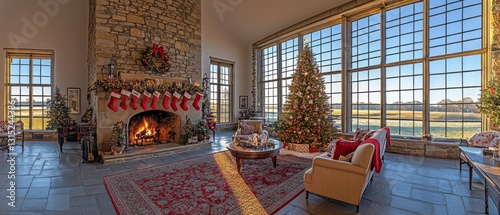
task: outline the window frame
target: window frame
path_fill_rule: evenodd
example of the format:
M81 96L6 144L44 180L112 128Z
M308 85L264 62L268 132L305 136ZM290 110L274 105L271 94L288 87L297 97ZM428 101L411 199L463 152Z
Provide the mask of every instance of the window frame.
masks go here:
M217 107L215 113L211 107L211 112L215 115L217 124L225 124L234 122L234 92L234 67L235 63L231 61L221 59L212 57L210 57L210 69L209 73L210 85L209 89L212 88L212 85L215 85L217 91L215 93L217 94ZM229 97L228 112L221 112L221 86L225 86L229 88ZM228 84L221 84L221 67L228 67ZM217 77L214 79L217 79L217 83L212 82L213 77L212 76L213 72L211 67L214 65L217 65ZM221 113L228 114L228 120L223 122L220 121L221 117ZM213 105L212 103L213 99L211 95L214 93L211 89L209 93L211 106Z
M45 130L46 124L42 123L43 129L33 129L34 119L42 119L43 123L45 119L49 118L43 113L47 111L47 108L42 108L42 117L34 117L33 111L34 107L33 101L35 96L33 90L36 87L50 87L50 98L52 98L54 88L54 84L55 52L52 50L26 49L4 49L5 53L5 60L6 64L5 71L5 82L4 86L5 92L5 104L9 103L12 94L11 87L24 87L22 86L29 87L29 113L27 117L14 116L16 120L28 118L28 122L23 121L26 130ZM12 75L11 66L11 62L13 58L29 58L29 75L30 79L28 84L20 83L11 83L11 73ZM33 83L34 69L34 59L50 59L50 84L37 84ZM5 110L5 115L7 115L7 110ZM44 96L42 94L42 99Z
M386 126L387 117L386 114L386 96L385 68L420 63L423 65L423 76L422 85L423 89L422 102L422 135L430 134L430 108L429 93L430 87L429 66L429 62L436 60L457 57L465 57L480 54L481 59L481 89L483 89L485 84L491 75L487 73L488 53L488 30L486 22L488 21L487 10L488 4L483 2L481 8L481 34L480 38L482 46L468 51L453 53L447 53L429 57L428 55L430 47L429 43L430 39L429 33L430 29L429 24L430 14L429 16L430 0L424 0L420 1L412 0L405 0L393 3L380 5L375 3L361 9L353 9L348 11L344 11L336 15L331 15L325 20L317 20L313 17L308 21L304 21L289 28L293 33L293 37L299 37L299 42L303 41L304 36L314 31L339 24L341 24L342 34L342 93L342 120L341 127L343 132L351 132L352 121L350 75L353 72L376 69L380 69L381 73L380 105L381 113L380 117L381 121L380 127ZM422 25L421 29L414 28L410 33L415 33L422 34L422 41L413 40L412 44L414 48L410 51L422 53L407 59L386 63L386 34L387 29L385 25L386 11L421 2L422 12L415 13L415 7L413 16L421 16L421 19L414 17L413 22L417 22ZM376 14L380 17L380 64L370 65L365 67L351 68L351 43L350 26L352 21L358 19L371 16ZM286 35L257 42L253 45L257 46L258 56L262 58L262 50L271 46L278 45L292 36L281 31L279 35ZM257 59L257 71L259 75L263 75L262 59ZM481 116L481 131L489 124L484 116ZM265 102L264 93L261 93L261 106L265 106ZM475 3L466 5L461 4L461 9L482 3ZM262 80L258 85L261 91L265 89ZM415 48L416 43L422 43L421 49ZM464 127L462 127L462 139L465 132ZM277 106L280 108L284 105L284 101ZM463 38L462 43L469 42ZM397 35L401 36L403 35L400 31ZM460 18L460 22L467 18ZM457 33L462 35L466 31ZM398 52L400 56L405 52ZM468 88L464 84L461 88ZM397 19L407 18L402 16ZM476 18L476 15L468 17ZM282 54L278 51L277 56ZM456 138L454 137L443 137L446 138ZM303 47L301 44L299 50Z

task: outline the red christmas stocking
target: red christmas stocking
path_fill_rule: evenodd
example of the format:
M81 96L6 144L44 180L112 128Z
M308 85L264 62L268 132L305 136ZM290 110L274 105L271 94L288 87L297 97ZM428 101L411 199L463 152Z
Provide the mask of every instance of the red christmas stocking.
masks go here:
M156 110L157 108L156 109L156 104L158 99L161 94L157 91L156 90L153 94L153 98L151 104L151 106L150 104L152 110Z
M121 92L121 99L120 106L123 110L127 110L128 108L127 104L126 103L131 94L131 92L125 89L122 89Z
M167 110L169 109L168 102L171 97L172 96L170 92L165 92L165 96L162 104L166 111Z
M131 102L130 101L129 105L133 110L137 110L138 109L137 102L137 101L141 95L142 94L135 90L132 91L132 95Z
M177 111L178 110L177 106L177 102L178 100L181 96L182 95L177 92L174 92L171 104L170 105L174 111Z
M200 110L199 102L201 99L202 98L202 94L201 93L197 92L195 96L195 98L192 104L192 105L196 110Z
M118 108L116 106L118 100L121 96L117 90L113 90L111 93L110 100L108 103L108 108L110 108L113 112L117 112L118 110Z
M147 91L146 89L143 93L143 97L141 103L141 105L142 109L146 111L147 110L148 110L147 108L147 104L146 104L150 97L151 97L151 93L147 92Z
M183 110L186 111L188 110L187 103L187 101L191 98L191 94L190 93L186 91L184 94L184 96L182 101L180 105Z

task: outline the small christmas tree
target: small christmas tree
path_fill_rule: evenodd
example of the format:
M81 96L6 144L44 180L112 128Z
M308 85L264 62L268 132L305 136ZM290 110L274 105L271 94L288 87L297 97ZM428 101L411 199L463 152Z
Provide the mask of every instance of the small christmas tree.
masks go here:
M124 123L123 121L118 121L120 122L116 122L113 128L111 142L116 146L121 147L124 139L123 133Z
M333 140L336 136L336 131L328 117L330 113L328 102L328 97L325 92L325 88L324 81L320 75L320 72L313 57L312 52L307 42L300 55L298 65L295 72L292 76L293 80L289 88L290 92L284 106L284 111L278 124L279 129L277 133L279 140L285 143L302 144L309 144L309 148L314 148L323 149L329 141Z
M67 106L66 98L65 97L61 95L59 88L56 85L54 92L53 96L52 94L52 99L48 99L48 116L49 120L46 129L53 130L53 129L57 129L57 127L65 127L76 124L75 123L75 122L69 115L69 109Z

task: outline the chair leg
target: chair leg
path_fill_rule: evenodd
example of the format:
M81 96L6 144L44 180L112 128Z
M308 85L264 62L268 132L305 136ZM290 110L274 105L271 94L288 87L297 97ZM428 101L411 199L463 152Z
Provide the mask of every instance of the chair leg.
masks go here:
M373 176L374 178L373 174L370 179L370 181L373 181Z
M357 205L356 208L356 212L359 212L359 205Z
M308 199L309 193L309 191L306 191L306 199Z

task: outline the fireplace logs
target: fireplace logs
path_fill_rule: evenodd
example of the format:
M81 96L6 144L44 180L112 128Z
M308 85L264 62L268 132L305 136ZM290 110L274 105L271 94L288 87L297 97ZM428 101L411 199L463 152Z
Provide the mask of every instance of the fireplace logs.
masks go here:
M129 122L129 140L132 145L146 145L173 142L175 141L176 130L178 126L179 121L177 115L172 113L158 110L153 110L140 113L132 117Z

